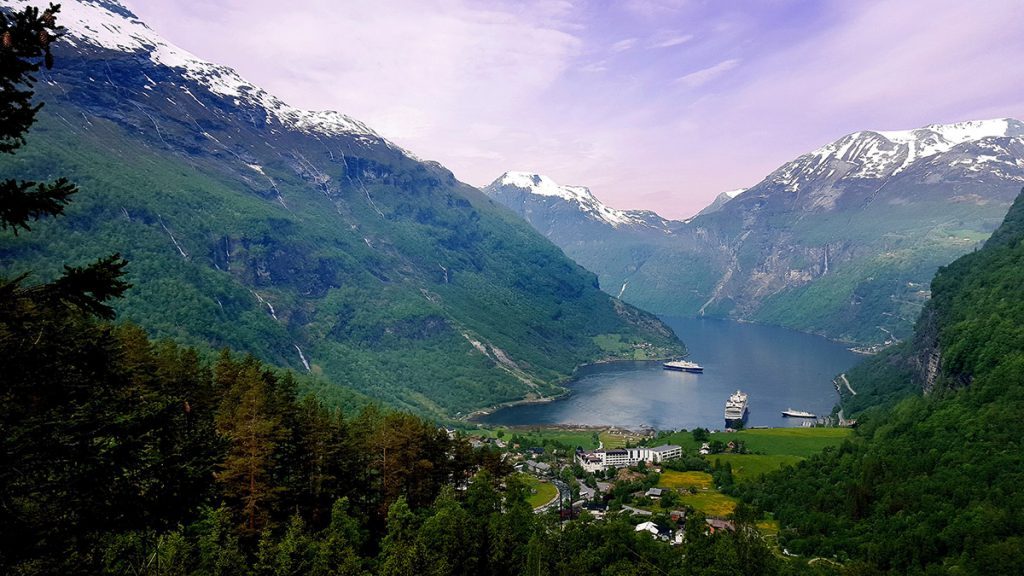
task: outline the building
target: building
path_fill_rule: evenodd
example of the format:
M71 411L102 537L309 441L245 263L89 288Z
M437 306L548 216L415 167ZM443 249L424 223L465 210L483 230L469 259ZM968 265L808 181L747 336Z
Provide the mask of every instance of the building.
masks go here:
M581 450L576 453L576 460L587 472L594 472L611 467L617 468L631 466L644 462L651 463L658 463L682 456L682 447L675 445L663 445L652 448L644 447L609 449L603 449L587 452Z
M525 463L525 467L528 472L541 475L551 475L551 467L549 464L532 460L527 460Z
M662 495L663 490L661 488L653 487L649 488L645 494L646 497L654 499L660 499Z

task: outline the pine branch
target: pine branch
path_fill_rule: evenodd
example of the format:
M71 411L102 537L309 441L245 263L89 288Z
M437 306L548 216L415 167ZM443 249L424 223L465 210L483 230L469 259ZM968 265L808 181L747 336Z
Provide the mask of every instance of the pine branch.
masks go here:
M34 221L46 216L57 216L62 214L65 206L70 202L70 197L79 190L65 178L60 178L51 184L25 181L6 180L0 183L0 229L11 228L16 236L20 228L30 232L29 222Z

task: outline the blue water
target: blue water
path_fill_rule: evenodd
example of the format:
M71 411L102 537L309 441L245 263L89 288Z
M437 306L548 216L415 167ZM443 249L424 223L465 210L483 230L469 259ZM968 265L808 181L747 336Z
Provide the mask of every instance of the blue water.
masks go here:
M705 367L704 374L690 374L663 370L660 362L625 362L594 365L581 368L575 381L569 384L570 395L555 402L508 407L480 419L484 423L508 425L572 424L632 427L648 426L660 429L724 428L724 405L729 395L739 389L749 394L749 426L801 426L802 420L781 417L781 411L790 408L822 415L830 413L838 398L831 382L836 375L847 370L859 361L860 357L839 344L820 337L775 327L711 319L663 318L687 345L690 359Z

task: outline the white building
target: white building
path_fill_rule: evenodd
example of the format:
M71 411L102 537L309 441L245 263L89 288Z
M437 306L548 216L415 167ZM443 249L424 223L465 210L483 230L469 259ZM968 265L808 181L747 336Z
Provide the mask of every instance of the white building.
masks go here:
M576 460L587 472L594 472L611 467L624 467L636 465L641 462L658 463L682 456L682 447L675 445L664 445L653 448L641 447L632 448L604 449L589 452L580 451L576 453Z

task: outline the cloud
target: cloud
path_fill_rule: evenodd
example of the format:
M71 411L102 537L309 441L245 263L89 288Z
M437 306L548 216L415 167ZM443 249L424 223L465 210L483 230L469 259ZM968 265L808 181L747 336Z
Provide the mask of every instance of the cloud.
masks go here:
M691 88L699 87L715 79L725 73L737 67L740 63L740 59L728 59L712 66L695 71L678 78L673 82Z
M685 34L683 35L674 35L666 37L653 41L650 48L667 48L683 44L691 41L695 37L691 34Z
M591 73L597 73L604 72L608 70L608 64L606 60L599 60L601 61L592 62L584 65L579 68L580 72Z
M627 38L614 43L610 48L611 52L616 53L623 52L629 50L634 47L637 42L637 38Z
M649 19L662 18L675 14L682 10L687 3L687 0L625 0L622 5L628 11L632 13Z

